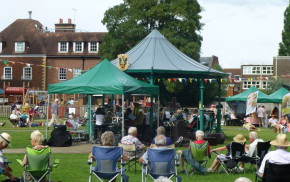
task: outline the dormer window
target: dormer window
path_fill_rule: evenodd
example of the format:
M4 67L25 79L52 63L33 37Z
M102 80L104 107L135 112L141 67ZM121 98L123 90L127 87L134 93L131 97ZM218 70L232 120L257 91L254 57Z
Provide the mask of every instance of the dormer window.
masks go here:
M84 43L82 42L74 42L73 45L73 52L83 52Z
M58 52L68 52L68 42L59 42L58 45Z
M15 42L15 52L24 52L25 50L25 42Z
M89 52L96 52L96 54L99 50L99 42L89 42L88 47Z
M2 53L3 47L3 43L1 41L0 43L0 53Z

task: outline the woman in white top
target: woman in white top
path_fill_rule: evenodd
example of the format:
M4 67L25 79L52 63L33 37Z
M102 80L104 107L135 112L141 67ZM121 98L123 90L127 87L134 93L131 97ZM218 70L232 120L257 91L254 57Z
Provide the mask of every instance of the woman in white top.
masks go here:
M104 124L105 120L105 118L104 113L103 113L101 108L98 108L96 112L96 125L100 125L99 126Z

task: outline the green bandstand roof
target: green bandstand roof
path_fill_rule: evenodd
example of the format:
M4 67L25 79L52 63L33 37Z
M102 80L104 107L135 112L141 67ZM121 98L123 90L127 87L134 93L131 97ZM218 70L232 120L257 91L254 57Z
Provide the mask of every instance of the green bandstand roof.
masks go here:
M125 72L131 75L144 74L154 74L155 77L170 78L174 77L179 78L184 78L197 77L208 78L223 77L227 76L227 74L208 67L194 60L183 53L175 47L157 30L153 30L151 33L138 44L126 53L128 56L129 65L127 70ZM118 59L114 59L111 63L118 67Z

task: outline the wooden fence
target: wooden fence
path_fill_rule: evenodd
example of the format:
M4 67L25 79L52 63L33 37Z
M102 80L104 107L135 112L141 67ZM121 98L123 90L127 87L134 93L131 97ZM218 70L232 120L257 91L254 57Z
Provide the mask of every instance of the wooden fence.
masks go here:
M87 106L85 105L80 106L76 105L70 106L66 105L64 106L60 106L60 118L64 118L68 116L69 113L70 115L69 111L73 111L74 109L76 116L83 117L86 111L87 113ZM1 105L0 108L0 117L9 117L11 113L11 106L7 105ZM42 110L46 115L48 114L49 115L49 119L51 117L50 114L50 105L48 109L47 111L47 107L48 106L39 106L39 110ZM33 107L35 106L30 106ZM94 108L93 106L92 108Z

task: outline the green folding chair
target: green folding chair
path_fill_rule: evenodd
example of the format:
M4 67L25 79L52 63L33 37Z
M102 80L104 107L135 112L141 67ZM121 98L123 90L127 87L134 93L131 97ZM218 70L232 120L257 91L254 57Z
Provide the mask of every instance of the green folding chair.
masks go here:
M195 170L199 171L204 174L205 174L205 171L208 159L209 159L209 154L207 153L208 143L207 141L201 144L196 144L191 141L190 142L190 147L191 157L189 153L186 157L187 164L186 167L186 172L187 174L192 175L195 171ZM190 169L193 169L191 168L196 169L190 174L189 173Z
M51 180L51 172L53 167L57 167L59 163L59 160L57 159L52 162L50 161L51 153L51 149L50 147L44 148L41 150L37 150L27 147L26 149L27 165L23 166L24 170L24 182L28 181L39 182L44 179L47 175L49 176L48 181L50 182ZM18 163L22 165L22 161L19 159L15 159L19 162Z

